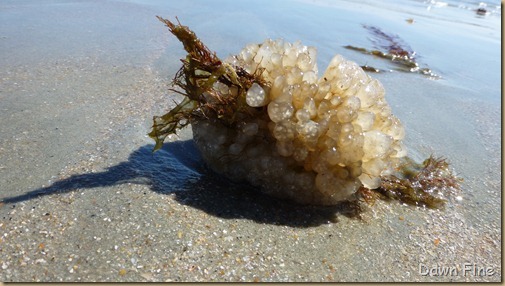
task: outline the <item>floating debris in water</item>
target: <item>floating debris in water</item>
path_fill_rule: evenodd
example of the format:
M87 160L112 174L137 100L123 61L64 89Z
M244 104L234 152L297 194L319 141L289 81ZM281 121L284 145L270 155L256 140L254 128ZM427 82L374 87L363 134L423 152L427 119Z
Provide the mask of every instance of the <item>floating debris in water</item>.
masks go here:
M484 8L478 8L476 11L477 14L480 15L484 15L482 16L489 14L489 12Z
M364 70L364 71L377 73L381 72L381 70L377 68L371 66L365 65L360 67Z
M158 17L183 44L188 54L173 81L177 88L172 90L185 96L184 100L164 116L154 116L153 129L149 135L156 141L155 150L159 149L166 137L191 123L193 138L207 165L216 172L237 181L246 181L272 196L289 199L302 204L331 205L350 201L359 202L365 193L374 190L382 198L398 200L417 205L439 207L443 204L435 194L422 188L431 186L421 184L421 190L413 185L423 179L423 170L433 170L432 164L428 164L416 171L419 175L405 176L416 164L405 165L407 151L402 142L405 132L400 120L393 115L384 97L385 92L380 82L367 75L360 66L336 54L322 77L318 78L315 47L303 46L300 42L290 43L280 40L266 40L263 44L248 44L241 52L222 61L203 44L189 28ZM434 175L432 184L436 186L440 174L433 171L429 175Z

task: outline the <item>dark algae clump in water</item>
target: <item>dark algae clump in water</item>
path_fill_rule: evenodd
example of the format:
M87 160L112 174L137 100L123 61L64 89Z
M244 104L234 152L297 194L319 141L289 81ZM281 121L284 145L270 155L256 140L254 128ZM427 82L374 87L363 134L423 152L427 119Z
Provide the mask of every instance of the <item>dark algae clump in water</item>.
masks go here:
M385 32L379 28L374 26L363 25L364 28L369 31L372 37L371 41L373 42L375 49L370 50L365 48L350 45L344 46L345 48L381 58L389 61L395 65L399 71L418 73L436 78L439 77L428 68L421 68L416 59L416 54L406 42L397 35ZM366 65L361 67L368 72L380 72L379 69Z
M189 28L158 17L181 42L188 53L173 81L175 88L171 91L184 95L184 100L164 116L155 116L152 130L149 134L156 142L155 150L159 149L167 136L190 124L193 130L193 138L207 165L217 173L237 181L246 181L269 195L309 205L334 205L348 202L358 205L364 202L371 204L377 199L394 200L417 206L440 209L446 202L446 197L453 195L459 188L459 179L454 176L445 160L432 157L419 164L410 159L402 142L405 132L399 119L394 116L384 97L385 91L379 81L368 76L361 67L337 54L333 59L320 79L316 62L316 49L301 44L268 39L262 44L250 44L235 56L222 60L205 46ZM399 39L372 27L367 27L384 41L376 44L388 49L384 56L401 62L403 66L417 67L411 50L399 44Z

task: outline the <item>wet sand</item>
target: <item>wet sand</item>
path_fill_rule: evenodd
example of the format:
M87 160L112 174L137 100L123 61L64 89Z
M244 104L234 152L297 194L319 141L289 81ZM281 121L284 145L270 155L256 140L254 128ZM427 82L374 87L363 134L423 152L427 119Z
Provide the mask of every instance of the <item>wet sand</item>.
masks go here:
M391 4L337 2L339 6L322 1L267 4L262 2L245 8L227 1L174 3L135 1L3 1L0 5L0 65L0 200L0 280L5 281L316 281L501 281L501 137L499 23L499 14L478 18L469 7L431 7L415 0ZM343 48L347 44L370 47L363 24L375 25L402 36L419 54L421 62L443 77L438 80L395 71L374 75L384 84L391 107L407 128L406 144L412 157L419 161L432 154L446 157L464 181L461 201L452 201L445 210L427 210L379 201L363 214L363 220L349 218L341 209L304 207L266 197L249 186L230 182L206 170L194 146L188 129L152 155L153 141L148 137L152 116L163 114L180 98L166 91L184 53L181 46L154 16L177 17L223 58L241 49L245 44L280 37L318 47L320 73L336 52L360 63L390 68L387 64ZM436 275L442 267L453 269L449 275ZM414 24L407 24L406 18L414 18ZM224 12L211 6L227 7Z

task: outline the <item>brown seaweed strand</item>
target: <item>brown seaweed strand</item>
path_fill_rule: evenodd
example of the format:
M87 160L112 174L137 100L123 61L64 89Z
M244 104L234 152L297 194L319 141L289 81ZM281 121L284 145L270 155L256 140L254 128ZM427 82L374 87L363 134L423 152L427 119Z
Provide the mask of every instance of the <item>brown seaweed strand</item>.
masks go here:
M239 118L243 120L244 116L253 116L260 111L248 106L245 100L246 92L254 82L266 86L259 73L255 74L249 74L239 67L235 67L223 62L198 39L195 33L187 27L180 24L175 24L158 16L156 17L167 26L172 34L177 37L188 54L182 61L182 66L176 74L172 84L182 90L171 89L171 91L184 95L185 99L168 113L160 117L155 115L152 131L148 134L156 141L154 150L158 150L162 145L166 137L189 124L192 117L199 116L220 120L224 125L233 126ZM224 96L213 87L217 81L229 87L235 87L239 91L233 96Z

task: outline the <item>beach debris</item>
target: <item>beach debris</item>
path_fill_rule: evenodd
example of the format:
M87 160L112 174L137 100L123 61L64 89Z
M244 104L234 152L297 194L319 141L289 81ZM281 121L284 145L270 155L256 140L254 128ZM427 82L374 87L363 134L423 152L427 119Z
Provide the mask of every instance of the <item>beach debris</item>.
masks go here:
M334 205L344 202L360 202L366 193L369 201L379 198L399 200L410 204L441 207L445 201L431 188L451 177L445 161L429 160L420 166L408 160L406 149L402 142L405 132L400 120L393 115L385 99L385 92L380 82L366 74L360 66L337 55L331 61L323 76L319 79L316 61L317 49L300 44L268 39L263 44L249 44L236 55L221 60L204 45L189 28L158 17L181 42L188 54L182 61L182 68L175 74L173 92L184 95L184 99L165 115L154 117L152 130L149 134L156 142L154 150L159 149L167 136L190 124L193 131L193 139L205 162L212 170L235 181L245 181L270 195L303 204L322 205Z
M364 70L364 71L378 73L382 71L382 70L379 69L368 65L364 65L360 67Z
M397 35L387 33L377 27L373 26L363 25L364 28L369 31L372 36L371 40L374 45L374 49L370 50L365 48L348 45L344 46L344 48L356 51L361 53L375 56L389 61L395 65L398 71L418 73L435 78L440 77L426 67L420 67L416 59L416 54L408 44ZM377 72L378 69L368 67L367 71Z
M491 14L490 13L487 8L487 4L483 2L480 2L479 4L479 8L475 9L476 14L480 16L485 16L489 14ZM497 7L499 7L498 5Z
M483 15L483 16L488 14L489 12L484 8L478 8L476 11L477 14L479 15Z

